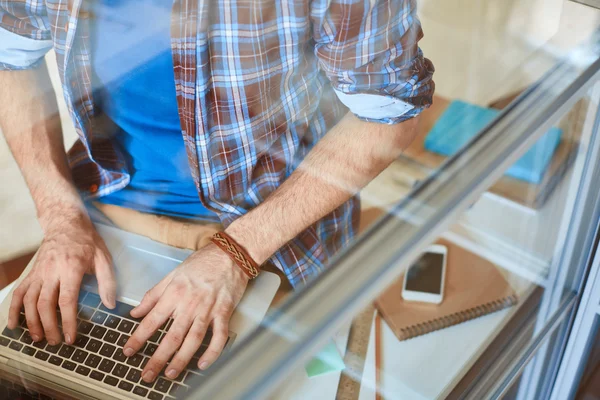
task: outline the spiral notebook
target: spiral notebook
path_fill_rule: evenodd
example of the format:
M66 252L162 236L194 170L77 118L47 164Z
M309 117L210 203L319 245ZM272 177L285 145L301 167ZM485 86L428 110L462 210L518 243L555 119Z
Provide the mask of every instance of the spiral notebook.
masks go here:
M403 276L393 283L376 301L376 306L385 321L400 341L405 340L458 324L513 306L518 300L515 292L494 264L446 240L440 240L436 243L444 245L448 248L445 293L444 299L441 304L437 305L425 303L407 302L401 296L402 290Z

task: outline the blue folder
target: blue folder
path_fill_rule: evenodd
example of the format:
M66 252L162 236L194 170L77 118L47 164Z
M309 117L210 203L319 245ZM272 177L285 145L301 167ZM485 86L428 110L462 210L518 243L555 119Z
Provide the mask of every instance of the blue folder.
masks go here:
M424 145L426 150L446 156L452 156L493 119L498 115L499 111L478 106L459 101L453 101L441 116L426 137ZM534 184L540 183L556 149L561 141L562 130L553 126L549 131L544 134L511 168L506 171L505 175Z

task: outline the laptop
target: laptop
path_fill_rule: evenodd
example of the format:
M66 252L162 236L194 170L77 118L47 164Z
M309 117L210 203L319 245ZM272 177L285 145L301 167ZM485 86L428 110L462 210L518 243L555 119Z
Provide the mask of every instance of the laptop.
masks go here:
M115 272L117 280L117 306L113 311L104 307L99 299L95 277L85 275L78 302L78 335L75 343L69 347L65 342L52 347L45 342L33 343L22 312L20 326L13 330L6 329L12 290L0 305L0 371L3 377L14 377L25 383L29 382L33 391L40 391L51 398L98 399L172 399L185 398L187 393L200 385L210 371L202 372L197 367L197 360L206 348L211 335L209 331L205 340L186 370L175 380L166 379L163 372L151 385L141 381L141 372L169 328L172 320L164 324L135 356L126 359L121 349L140 321L131 317L128 312L140 302L146 292L190 255L191 251L171 247L119 229L98 224L96 228L105 241L113 257ZM251 281L230 322L229 340L222 354L227 352L258 326L265 315L281 283L278 275L264 271L257 278ZM31 262L14 286L13 290L33 266Z

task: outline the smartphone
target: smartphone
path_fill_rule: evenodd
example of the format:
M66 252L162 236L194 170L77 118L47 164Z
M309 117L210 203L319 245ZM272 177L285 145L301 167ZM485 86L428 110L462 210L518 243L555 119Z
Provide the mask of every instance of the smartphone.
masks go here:
M413 301L439 304L443 301L444 295L446 268L447 248L442 245L431 245L425 252L418 261L411 265L404 277L402 293L402 298L407 301Z

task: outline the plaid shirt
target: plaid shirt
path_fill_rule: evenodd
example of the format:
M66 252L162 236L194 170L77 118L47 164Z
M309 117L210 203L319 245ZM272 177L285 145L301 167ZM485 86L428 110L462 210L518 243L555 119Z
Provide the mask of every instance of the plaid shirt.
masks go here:
M186 1L174 0L172 12L172 49L177 97L183 137L192 173L202 204L218 214L224 227L261 203L282 184L318 141L350 110L360 118L379 123L397 123L417 115L430 104L434 88L432 79L433 67L416 45L423 33L416 15L416 0L212 0ZM126 186L131 179L124 158L98 121L92 95L89 28L90 16L83 0L0 0L0 69L22 69L36 67L51 48L55 50L65 99L79 138L68 154L75 184L85 198L93 198L109 194ZM271 259L295 287L318 274L331 256L342 248L356 232L360 207L356 196L307 229L277 252Z

